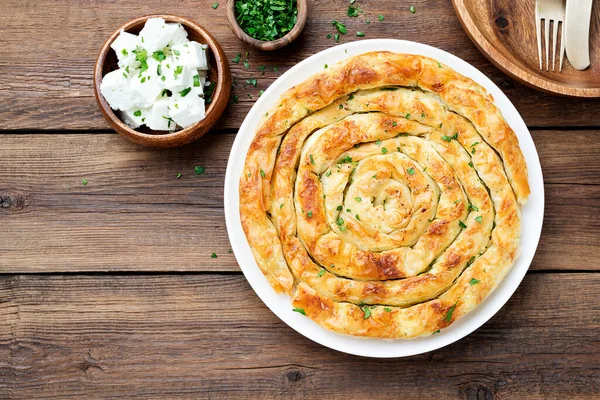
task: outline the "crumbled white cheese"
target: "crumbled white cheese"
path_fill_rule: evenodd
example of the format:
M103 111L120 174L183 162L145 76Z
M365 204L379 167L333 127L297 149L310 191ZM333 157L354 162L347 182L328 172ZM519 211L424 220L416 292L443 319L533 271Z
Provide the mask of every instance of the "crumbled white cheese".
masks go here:
M120 69L104 76L100 89L102 94L112 108L121 111L119 114L124 122L135 129L145 124L152 130L175 130L177 126L185 128L203 119L205 115L204 89L211 84L207 80L208 61L206 45L188 41L186 29L180 24L166 23L161 17L148 20L138 36L122 31L110 46L117 54Z
M184 128L192 125L205 118L205 104L203 99L191 93L189 93L183 97L179 95L174 96L172 105L169 111L169 115L176 123Z
M129 78L124 69L118 69L107 74L103 78L100 88L101 93L106 100L113 109L125 111L134 107L139 107L140 101L135 92L131 88L129 84Z

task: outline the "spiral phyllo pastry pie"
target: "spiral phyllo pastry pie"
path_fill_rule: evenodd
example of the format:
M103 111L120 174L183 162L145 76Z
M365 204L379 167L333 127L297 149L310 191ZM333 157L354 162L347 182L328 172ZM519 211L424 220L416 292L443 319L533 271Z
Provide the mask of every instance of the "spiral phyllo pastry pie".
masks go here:
M435 333L475 308L502 280L517 256L520 233L520 205L529 195L526 165L516 137L483 87L435 60L421 56L374 51L351 58L329 68L287 91L266 115L248 151L240 184L240 211L243 228L259 267L276 290L291 295L291 307L329 330L352 335L387 338L408 338Z

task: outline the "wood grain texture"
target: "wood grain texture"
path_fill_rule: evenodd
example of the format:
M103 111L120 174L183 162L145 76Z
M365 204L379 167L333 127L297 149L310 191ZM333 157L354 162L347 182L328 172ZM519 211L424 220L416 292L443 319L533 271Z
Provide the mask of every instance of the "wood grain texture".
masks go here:
M303 337L284 324L261 303L242 276L189 275L153 276L5 276L0 279L0 317L8 323L0 324L0 397L8 399L48 398L114 398L137 397L163 398L314 399L333 398L362 399L375 396L379 399L499 398L556 399L599 399L600 383L600 302L600 274L529 274L511 300L492 320L463 340L431 353L403 359L379 360L356 357L329 350Z
M211 134L191 145L176 149L164 150L141 148L113 134L47 134L43 135L3 135L0 158L0 272L115 271L239 271L233 255L228 253L229 245L223 213L223 188L226 163L235 134ZM600 227L597 216L600 198L600 131L535 131L533 135L541 158L546 184L546 211L541 243L531 268L547 270L598 270L597 245L600 241ZM206 172L200 175L193 173L196 165L205 166ZM88 181L86 187L81 183L84 178ZM219 258L211 258L214 251Z
M590 52L591 64L589 68L583 71L579 71L570 66L566 56L562 72L559 72L559 58L556 54L555 72L544 60L543 70L540 70L535 27L535 1L508 1L453 0L456 13L469 37L491 62L511 77L530 86L539 88L547 92L578 97L600 97L600 25L600 8L594 7L590 27ZM550 63L552 63L552 53L550 53ZM551 43L548 48L552 51Z
M334 39L326 39L326 34L335 32L330 20L337 19L347 24L349 32L341 37L341 43L362 39L355 36L357 29L366 32L366 38L394 38L418 41L447 50L477 67L503 90L521 113L529 126L598 126L597 113L600 100L572 99L568 100L540 93L515 82L499 71L477 51L463 30L453 11L451 2L444 0L415 1L416 13L411 14L406 3L392 0L364 3L365 15L354 19L346 17L346 7L337 2L322 0L310 0L308 21L300 37L286 48L267 53L255 51L237 39L228 26L224 4L215 10L211 8L212 0L185 2L132 0L126 3L115 1L92 2L80 0L44 3L3 0L3 12L0 16L0 37L4 38L0 51L0 121L4 122L0 129L39 130L95 130L108 128L94 99L92 82L94 61L102 44L116 28L131 19L143 15L165 12L190 18L209 29L221 44L230 60L237 54L249 51L250 68L246 70L242 62L230 64L236 84L231 95L238 96L238 104L230 104L217 126L236 129L258 97L259 90L264 90L283 72L312 54L335 45ZM257 87L243 83L254 78L258 80ZM31 56L31 43L41 50ZM262 64L268 67L263 75L258 69ZM44 8L51 8L53 13L39 13ZM377 20L379 14L386 16L382 23ZM279 72L272 71L272 66L278 66Z

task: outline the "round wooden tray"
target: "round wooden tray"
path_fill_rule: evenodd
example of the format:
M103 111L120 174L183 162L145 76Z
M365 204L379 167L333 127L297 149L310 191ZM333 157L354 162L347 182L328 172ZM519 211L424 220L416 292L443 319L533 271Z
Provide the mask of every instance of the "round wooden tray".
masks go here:
M590 52L591 66L583 71L575 70L569 63L565 55L562 72L558 71L558 55L556 61L556 71L539 70L535 24L535 1L512 1L508 2L472 0L453 0L455 11L463 27L476 46L494 65L513 78L527 85L546 92L575 97L600 97L600 7L593 6L590 39Z

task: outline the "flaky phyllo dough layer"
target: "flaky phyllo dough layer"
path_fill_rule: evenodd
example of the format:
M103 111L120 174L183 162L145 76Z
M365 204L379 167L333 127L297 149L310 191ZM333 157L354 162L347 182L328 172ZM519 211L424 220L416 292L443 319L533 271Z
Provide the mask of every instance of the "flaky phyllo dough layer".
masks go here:
M474 309L500 282L515 261L520 235L520 206L529 196L526 165L517 138L494 104L491 96L478 84L428 57L375 51L351 58L327 69L285 92L257 131L247 155L240 183L240 211L243 227L257 263L275 290L291 295L292 306L327 329L351 335L388 338L408 338L432 334Z

